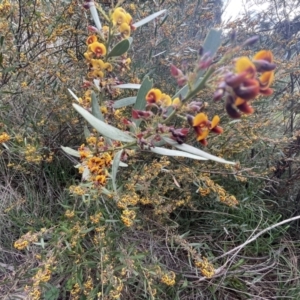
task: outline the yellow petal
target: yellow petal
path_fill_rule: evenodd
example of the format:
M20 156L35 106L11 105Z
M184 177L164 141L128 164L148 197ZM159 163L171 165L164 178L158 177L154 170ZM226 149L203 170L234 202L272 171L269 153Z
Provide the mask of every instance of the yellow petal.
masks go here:
M176 97L178 98L173 99L172 104L174 107L180 107L181 103L180 98Z
M163 93L159 102L160 102L162 106L166 107L171 105L172 104L172 100L170 96L164 93Z
M204 139L208 136L209 132L209 130L207 129L203 129L205 130L201 130L198 134L197 137L197 141L200 141Z
M203 113L200 113L196 115L193 120L193 127L200 126L205 126L208 120L208 119L207 115Z
M104 56L106 53L106 48L104 44L97 42L95 42L89 45L89 50L96 54L96 55L100 56Z
M113 68L111 64L109 63L105 63L104 65L104 69L110 72L114 69Z
M262 86L260 87L264 89L265 89L269 87L272 83L274 80L274 71L269 71L271 72L265 72L261 75L259 79Z
M161 99L162 93L159 89L152 89L147 93L146 98L146 100L150 103L154 103L159 101Z
M220 120L220 117L217 115L215 115L212 120L210 128L211 129L215 127L219 124Z
M272 61L273 63L273 55L271 51L269 50L262 50L258 52L257 52L253 58L255 60L265 60L271 63Z
M244 99L238 97L237 99L236 97L235 104L236 106L240 105L246 102Z
M238 73L239 74L244 72L249 73L249 78L254 76L256 68L255 67L255 66L249 58L244 56L245 57L240 57L236 62L236 64L235 68L237 74Z
M112 15L113 26L114 25L119 25L123 23L124 22L126 22L126 11L120 7L118 8L116 8Z
M128 38L130 35L131 31L130 26L126 23L125 22L123 23L119 26L119 30L122 35L126 38Z
M86 41L87 46L88 45L91 44L95 42L97 42L97 36L93 35L91 36L89 36Z
M103 61L104 60L98 59L93 59L91 60L92 66L92 68L97 69L104 69L104 65L105 65Z

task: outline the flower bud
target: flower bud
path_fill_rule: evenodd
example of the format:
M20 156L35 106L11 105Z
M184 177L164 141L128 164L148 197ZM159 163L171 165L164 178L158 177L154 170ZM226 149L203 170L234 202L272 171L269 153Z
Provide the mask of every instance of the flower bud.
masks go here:
M171 75L176 78L183 76L183 75L182 71L172 64L171 63L170 69Z
M218 89L214 92L213 99L215 101L220 101L224 95L225 91L224 89Z
M243 103L237 106L238 109L245 114L252 114L254 111L253 107L251 106L246 102Z
M230 38L231 42L234 42L236 38L236 30L233 29L230 34Z
M273 63L271 63L265 60L253 60L253 62L256 68L257 72L265 72L274 70L276 67L277 66Z
M257 35L255 36L254 36L246 40L243 44L243 46L251 46L256 43L259 39L259 36Z
M178 86L182 86L186 84L187 82L187 78L184 76L182 77L178 79L177 78L177 82Z
M234 89L235 94L239 97L245 100L250 100L254 98L259 94L260 90L259 82L257 80L251 79L247 79L238 87Z
M232 95L228 95L226 99L225 108L228 114L231 118L237 119L241 117L241 115L237 110L234 105L235 100L233 96Z
M98 32L98 29L96 27L89 25L88 27L88 31L93 32Z
M190 126L193 126L193 121L194 117L190 115L187 115L187 120Z
M92 0L85 0L84 4L83 2L83 7L84 9L88 9L92 6L94 5L94 1Z
M244 73L236 74L230 73L225 76L225 81L227 85L233 88L235 88L239 86L240 84L244 82L247 77L248 76L246 72L242 72Z

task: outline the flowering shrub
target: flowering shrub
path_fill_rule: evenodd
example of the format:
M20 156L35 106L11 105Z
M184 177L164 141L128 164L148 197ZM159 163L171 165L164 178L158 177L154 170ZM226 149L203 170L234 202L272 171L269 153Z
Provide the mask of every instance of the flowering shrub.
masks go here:
M194 286L191 278L202 280L217 278L220 271L211 261L210 251L198 245L184 233L187 227L179 215L186 212L200 213L205 205L228 211L237 209L240 199L237 189L227 189L230 185L219 180L213 173L229 170L241 184L247 181L241 174L239 164L226 158L235 159L234 153L242 148L236 146L232 151L231 146L242 142L237 139L245 135L234 136L228 117L242 120L236 128L242 132L246 130L245 115L253 114L254 110L250 104L262 95L271 95L275 67L271 50L261 50L251 59L245 56L234 58L236 50L243 50L250 42L223 53L222 58L215 56L221 42L219 30L211 30L196 58L188 69L175 62L169 66L172 79L177 83L177 91L172 93L155 83L146 75L140 83L136 80L125 81L134 61L133 35L140 26L163 17L166 11L160 11L137 22L125 9L119 6L108 11L93 1L86 1L83 6L87 14L90 11L96 26L88 26L88 36L82 39L81 83L75 73L73 82L68 80L69 92L75 101L73 107L83 117L85 126L75 115L71 127L84 128L85 141L75 148L65 140L62 149L73 158L80 177L76 177L68 189L70 195L62 203L63 211L54 222L47 222L47 228L36 232L28 231L14 241L14 247L23 253L35 253L30 271L30 280L25 290L32 299L48 299L50 291L59 295L59 287L63 287L61 294L72 299L131 299L136 292L144 291L144 299L175 299L176 290L187 284ZM43 154L33 138L22 153L29 164L50 164L55 154L51 151ZM209 94L216 109L208 109L208 104L201 98L204 93ZM1 142L8 147L12 145L9 135L3 132ZM247 132L254 137L259 128L252 126ZM224 99L227 116L220 107L220 99ZM183 261L174 269L170 260ZM73 117L69 104L63 109ZM244 149L252 145L246 139ZM225 142L227 138L232 139L232 143ZM166 252L160 252L166 246Z

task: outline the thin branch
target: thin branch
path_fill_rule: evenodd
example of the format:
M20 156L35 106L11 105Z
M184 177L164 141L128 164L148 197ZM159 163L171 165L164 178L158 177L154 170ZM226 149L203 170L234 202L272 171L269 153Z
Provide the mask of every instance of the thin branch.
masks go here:
M297 216L292 218L290 218L285 220L270 226L261 231L257 234L252 237L252 238L248 240L244 243L236 247L229 251L214 259L211 261L213 262L219 259L229 255L237 251L239 251L247 245L254 241L259 237L270 230L287 223L293 221L300 219L300 215Z

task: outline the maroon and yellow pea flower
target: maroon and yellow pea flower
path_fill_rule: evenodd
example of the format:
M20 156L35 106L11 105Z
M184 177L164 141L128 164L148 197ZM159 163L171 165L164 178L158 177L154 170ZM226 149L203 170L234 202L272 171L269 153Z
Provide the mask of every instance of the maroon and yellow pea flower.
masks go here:
M115 9L112 15L112 19L113 25L120 25L125 22L126 22L126 12L123 8L119 7Z
M162 93L160 89L152 88L154 89L149 89L151 90L147 93L146 97L146 101L149 103L147 104L153 104L159 102L162 96Z
M269 95L272 94L272 90L269 88L272 83L274 80L274 70L276 66L273 62L273 55L271 51L267 50L260 50L253 58L253 60L256 65L257 71L262 73L260 77L258 79L260 83L260 93L265 95Z
M223 131L222 127L218 126L220 119L217 115L213 117L212 121L209 121L208 116L204 113L199 113L194 117L190 116L189 114L188 119L189 124L193 127L196 133L197 137L197 141L198 141L205 146L209 143L207 141L206 139L210 131L215 132L213 133L221 134Z
M97 42L93 42L93 43L89 45L89 50L95 54L97 56L95 57L100 57L106 55L106 48L104 44Z
M273 91L270 86L274 80L274 70L276 66L273 62L273 55L271 51L267 50L261 50L255 54L252 60L247 57L241 57L236 61L235 68L235 73L230 73L225 76L224 81L220 83L214 95L214 100L219 100L226 94L226 112L233 118L239 118L241 115L240 111L245 114L251 114L255 111L249 104L249 102L261 94L266 95L271 95Z
M93 43L98 41L97 38L97 36L93 35L91 36L89 36L86 41L86 44L89 45Z

